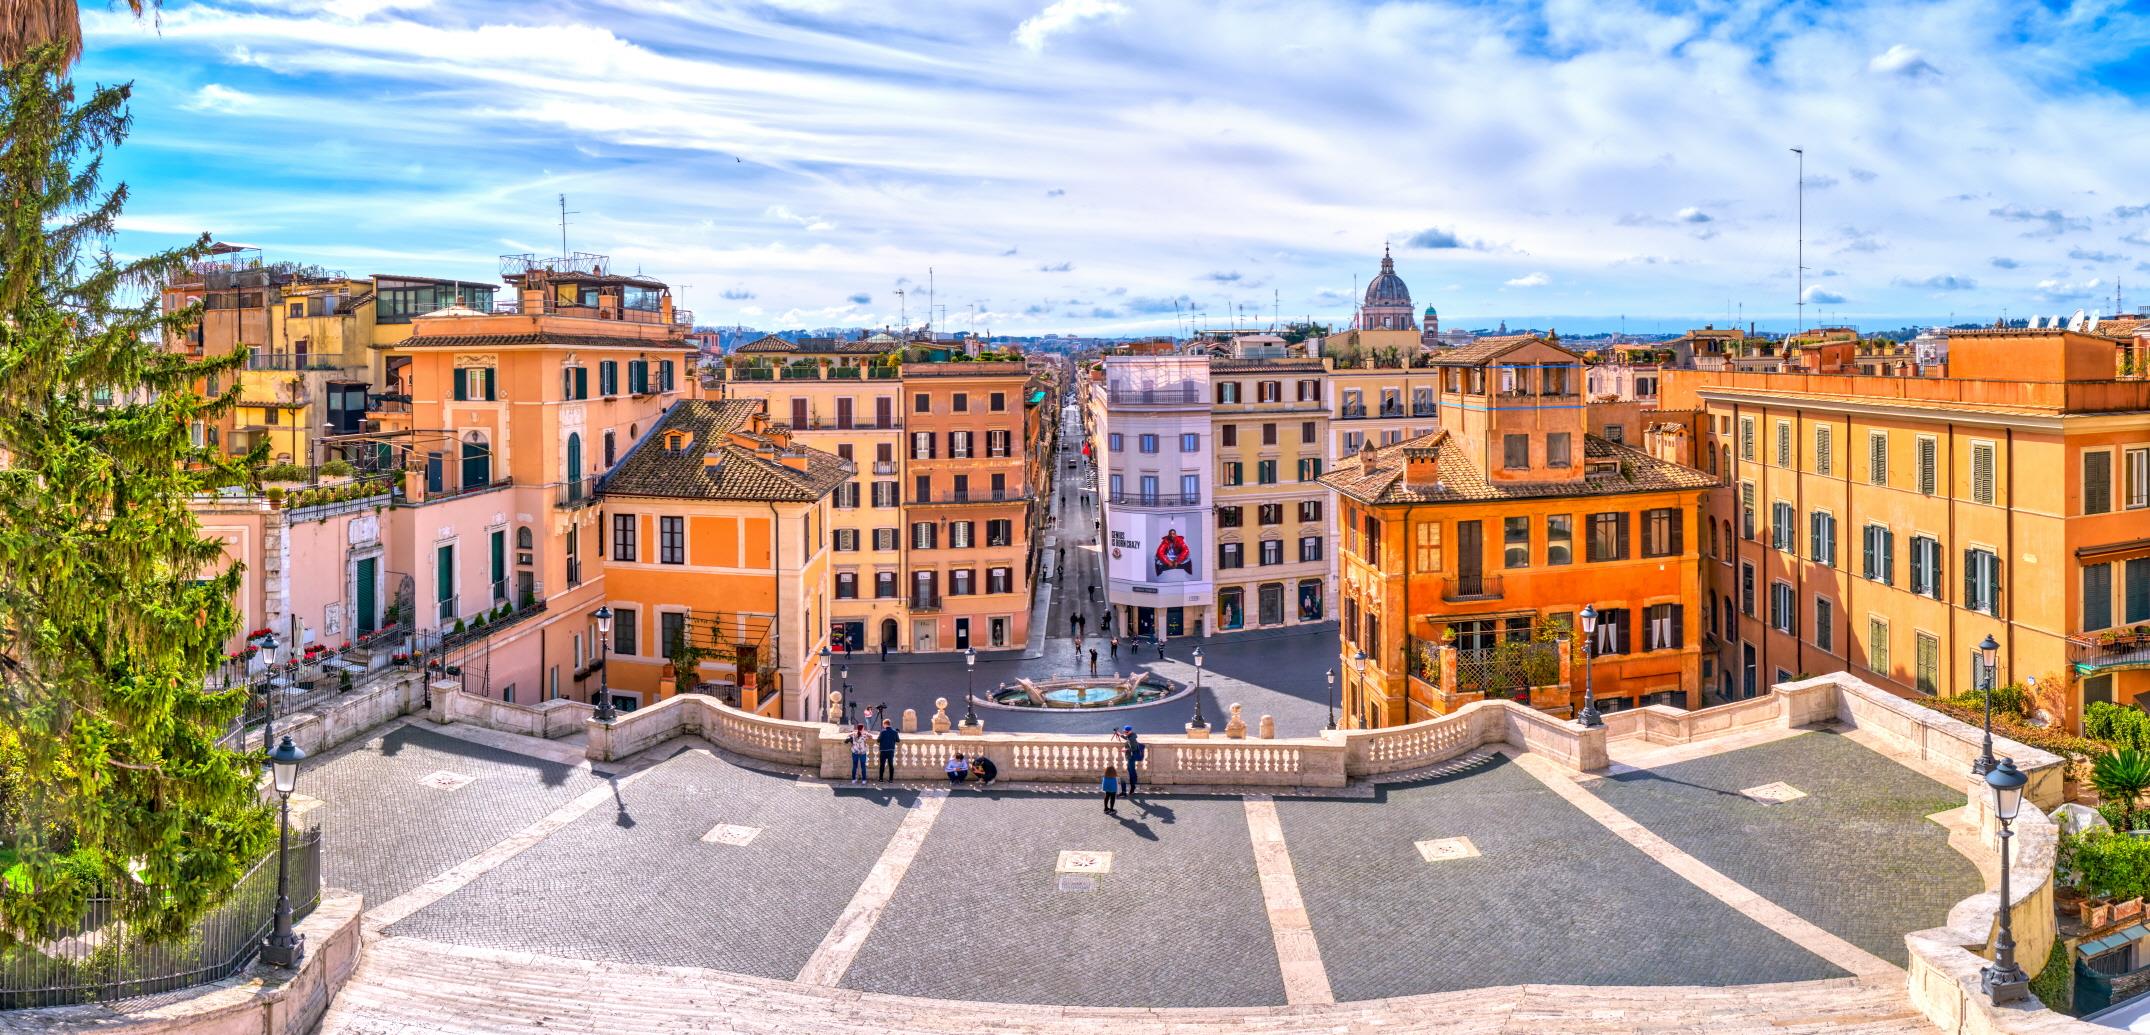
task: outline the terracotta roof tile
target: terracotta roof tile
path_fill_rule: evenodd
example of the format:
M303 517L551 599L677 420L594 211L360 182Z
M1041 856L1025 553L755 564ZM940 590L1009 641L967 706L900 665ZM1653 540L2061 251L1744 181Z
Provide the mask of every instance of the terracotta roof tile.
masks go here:
M1524 345L1536 342L1565 350L1562 346L1535 335L1524 334L1479 338L1469 344L1433 353L1435 365L1444 366L1476 366L1481 365Z
M513 334L466 334L410 337L402 340L377 346L386 349L413 348L484 348L529 345L545 345L580 348L598 348L615 347L648 350L689 350L696 346L681 339L662 339L545 333L517 333Z
M1585 435L1585 460L1618 460L1623 473L1587 475L1580 481L1537 483L1491 483L1447 432L1433 432L1417 438L1366 451L1341 461L1321 482L1363 503L1496 502L1506 500L1601 496L1645 492L1711 488L1716 482L1710 475L1592 435ZM1439 478L1437 485L1412 485L1403 480L1408 459L1435 456Z
M822 498L855 473L855 466L835 455L793 443L790 449L807 457L804 471L787 465L774 454L736 444L731 433L744 432L754 414L764 412L765 400L688 400L673 404L660 423L638 442L605 479L601 490L604 495L636 496L724 501L810 502ZM666 449L663 442L671 431L686 431L692 438L683 450ZM775 442L767 435L748 435L754 441L774 450Z

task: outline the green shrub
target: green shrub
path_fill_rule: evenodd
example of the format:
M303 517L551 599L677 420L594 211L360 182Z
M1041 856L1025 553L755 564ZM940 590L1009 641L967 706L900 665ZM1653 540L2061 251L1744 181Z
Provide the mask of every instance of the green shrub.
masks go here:
M2141 838L2100 828L2062 837L2056 870L2066 873L2074 886L2086 894L2117 900L2126 900L2150 895L2150 838Z
M2111 801L2120 805L2123 821L2116 829L2132 831L2135 805L2146 789L2150 789L2150 757L2130 746L2102 755L2094 761L2091 780L2099 792L2102 801Z
M323 475L334 477L347 477L353 475L356 469L349 461L341 459L333 459L322 465L319 472Z
M2072 1000L2073 968L2069 949L2064 939L2055 938L2045 964L2031 983L2030 990L2049 1010L2072 1014Z
M306 467L291 463L272 463L264 465L257 470L258 477L264 481L309 481L313 473Z
M2092 702L2085 710L2083 725L2086 736L2118 747L2130 747L2150 752L2150 715L2134 707L2117 705L2107 702Z
M2111 744L2069 734L2057 729L2032 726L2017 718L1996 712L1993 724L1994 732L2027 745L2072 759L2093 758L2110 750ZM1918 698L1917 703L1975 725L1983 724L1983 715L1978 707L1970 707L1957 703L1955 699Z

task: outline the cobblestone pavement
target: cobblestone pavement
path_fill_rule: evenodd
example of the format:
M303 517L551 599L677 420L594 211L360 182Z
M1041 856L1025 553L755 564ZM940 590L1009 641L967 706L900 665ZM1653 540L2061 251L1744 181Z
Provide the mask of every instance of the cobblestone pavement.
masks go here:
M929 837L843 983L850 988L952 999L1099 1006L1215 1006L1283 1003L1284 992L1263 904L1242 803L1237 797L1149 799L1121 803L1119 819L1103 815L1098 799L1020 794L986 796L957 793L951 796ZM1110 852L1109 873L1057 875L1062 852Z
M1902 934L1944 923L1949 907L1982 887L1975 866L1948 845L1948 830L1924 817L1964 805L1962 792L1939 784L1833 732L1815 731L1747 748L1587 783L1589 790L1676 846L1801 917L1900 967L1907 959ZM1806 796L1767 806L1740 795L1742 790L1781 782Z
M325 834L324 875L328 885L361 892L370 905L385 902L517 832L602 781L585 766L565 765L469 742L413 725L398 725L307 762L300 778L298 792L322 800L308 818L318 821ZM459 786L454 779L420 782L441 773L472 778Z
M771 977L792 978L823 938L917 796L912 792L835 794L826 786L735 766L696 749L673 757L621 791L616 807L596 809L455 893L388 928L387 933L504 949L550 952L597 960L705 967ZM703 841L719 824L754 833L744 845Z
M1505 758L1472 771L1428 782L1387 786L1375 801L1278 800L1276 805L1324 963L1339 1001L1522 983L1727 985L1843 976L1843 972L1662 869L1648 857L1597 826ZM1423 859L1417 841L1466 836L1479 855L1434 862Z

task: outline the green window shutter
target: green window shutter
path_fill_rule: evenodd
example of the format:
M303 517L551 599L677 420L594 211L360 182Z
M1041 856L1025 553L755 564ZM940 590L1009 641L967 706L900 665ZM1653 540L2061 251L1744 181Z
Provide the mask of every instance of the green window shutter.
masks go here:
M575 372L576 399L587 399L589 394L588 385L588 367L576 367Z
M468 372L466 368L456 368L453 373L453 399L460 401L468 399Z
M497 368L484 368L485 372L484 380L485 384L485 401L496 401L496 390Z

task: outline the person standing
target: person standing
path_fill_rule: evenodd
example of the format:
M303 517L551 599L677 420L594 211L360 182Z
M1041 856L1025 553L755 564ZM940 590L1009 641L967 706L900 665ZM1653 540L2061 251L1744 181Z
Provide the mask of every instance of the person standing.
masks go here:
M1109 638L1110 655L1113 659L1117 659L1118 638L1116 635Z
M1098 674L1098 652L1092 647L1088 654L1090 675L1094 676Z
M1116 814L1115 804L1119 787L1116 768L1109 765L1104 768L1099 785L1103 796L1103 811L1108 814Z
M865 724L861 723L855 725L849 739L851 758L851 783L864 785L867 781L867 762L869 747L873 742L873 738L869 736Z
M1127 777L1125 786L1127 795L1131 796L1135 794L1139 785L1139 765L1146 757L1146 748L1131 725L1123 725L1117 734L1122 739Z
M884 638L881 642L880 647L880 658L884 663L888 658L890 648L890 644L888 640Z
M895 760L900 736L890 720L884 718L878 736L878 779L891 782L895 777Z

